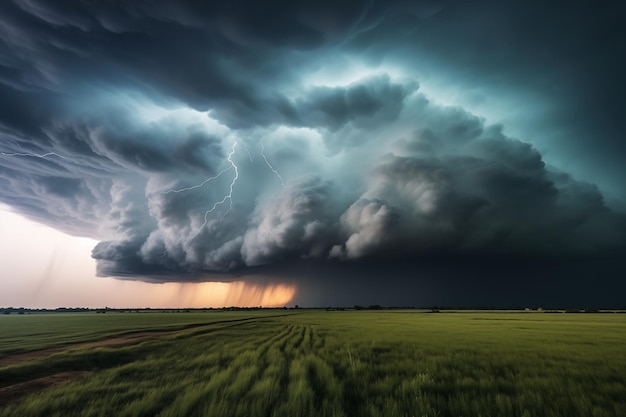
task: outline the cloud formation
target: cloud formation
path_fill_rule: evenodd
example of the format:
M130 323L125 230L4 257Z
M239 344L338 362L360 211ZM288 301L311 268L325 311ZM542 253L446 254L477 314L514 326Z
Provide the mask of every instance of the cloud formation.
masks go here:
M29 217L69 233L101 240L93 251L100 275L153 280L209 280L294 262L334 265L342 263L409 261L432 256L518 256L523 257L588 256L625 251L626 215L608 207L599 188L547 165L541 153L522 138L510 138L503 129L461 107L439 105L420 89L420 80L411 76L410 66L398 72L353 53L360 39L402 16L418 26L442 10L436 2L390 5L366 2L339 9L320 3L313 8L292 2L250 7L227 5L200 6L195 2L158 2L150 8L140 4L76 6L72 9L33 0L0 5L0 136L0 200ZM348 80L314 80L326 60L352 56L370 70L355 74Z

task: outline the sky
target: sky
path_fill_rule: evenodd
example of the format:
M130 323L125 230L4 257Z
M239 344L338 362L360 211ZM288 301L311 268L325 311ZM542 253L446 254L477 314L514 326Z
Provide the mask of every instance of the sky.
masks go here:
M623 139L625 6L619 2L465 1L243 2L154 1L150 2L104 2L16 0L0 3L0 306L191 307L242 305L348 306L352 305L530 307L625 307L626 201L626 143Z

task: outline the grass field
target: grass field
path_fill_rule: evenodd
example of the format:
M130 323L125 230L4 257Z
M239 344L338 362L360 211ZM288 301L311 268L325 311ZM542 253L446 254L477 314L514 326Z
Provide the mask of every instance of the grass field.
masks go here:
M271 311L251 312L66 314L0 317L0 376L0 416L449 416L626 416L626 314L452 313L431 314L411 311ZM61 344L91 341L133 334L129 332L154 332L151 336L128 344L62 348ZM62 384L33 384L56 375L69 375ZM56 348L14 361L27 351ZM6 396L22 387L20 397Z

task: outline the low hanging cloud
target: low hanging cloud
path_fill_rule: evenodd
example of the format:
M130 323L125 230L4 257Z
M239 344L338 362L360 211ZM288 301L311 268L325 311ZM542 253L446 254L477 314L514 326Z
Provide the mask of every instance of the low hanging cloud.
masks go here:
M387 123L379 123L372 134L385 139L349 146L337 153L290 150L289 159L280 159L281 140L290 141L289 135L272 137L272 152L260 154L260 143L247 144L238 136L248 132L224 131L222 148L215 152L222 162L204 176L174 176L164 169L157 175L136 169L136 173L150 177L143 192L146 203L127 204L112 221L123 238L100 243L93 251L102 275L160 274L182 276L204 272L221 273L297 259L340 259L350 263L363 259L403 258L433 254L519 254L538 256L582 254L589 255L619 250L624 241L625 215L609 210L596 186L579 182L564 173L547 168L538 151L519 140L506 137L498 126L488 126L481 119L458 108L444 108L434 105L417 91L403 102L402 114ZM336 133L323 125L315 129L323 139ZM367 136L369 132L354 125L353 130ZM225 156L234 148L231 158L238 173ZM307 162L290 167L290 159ZM325 172L325 166L333 167L331 176ZM360 158L350 157L358 151ZM284 179L283 187L277 175Z
M547 165L537 149L462 108L439 106L420 90L418 80L379 69L339 85L307 82L307 75L315 72L321 55L337 49L344 40L373 28L392 13L406 13L406 7L361 6L333 12L320 6L313 10L285 4L275 26L247 11L165 2L145 11L141 5L64 9L32 0L1 5L2 52L0 134L0 201L29 217L63 231L101 240L93 250L99 275L158 281L224 279L262 266L266 272L287 262L349 263L416 259L433 255L591 256L625 251L626 215L608 208L598 188ZM427 19L439 8L426 1L411 12L417 22Z

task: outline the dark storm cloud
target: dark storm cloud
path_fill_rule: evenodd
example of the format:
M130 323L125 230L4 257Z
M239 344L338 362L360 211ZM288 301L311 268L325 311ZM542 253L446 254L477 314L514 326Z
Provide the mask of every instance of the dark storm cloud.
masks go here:
M405 85L391 82L388 76L380 76L364 80L346 87L316 87L309 92L306 98L299 103L300 120L305 120L304 125L311 127L324 127L334 132L349 123L355 128L372 128L378 125L394 121L398 116L402 108L404 99L418 88L416 84Z
M621 80L626 64L623 48L626 37L623 27L626 4L622 2L605 2L599 4L586 0L577 0L566 3L535 1L480 1L448 1L435 15L416 24L409 15L397 14L386 19L374 29L354 39L350 45L354 52L365 55L374 62L393 59L411 66L424 78L445 89L445 94L473 108L487 111L497 119L506 120L507 130L532 143L547 154L551 161L582 177L602 183L602 187L621 199L626 199L623 184L626 180L626 143L623 139L621 121L626 110L623 98L626 91Z
M304 257L320 257L324 255L334 234L331 228L337 219L332 207L333 189L331 182L323 182L317 178L309 178L294 184L286 189L264 207L254 213L252 222L254 226L247 230L242 243L241 252L243 263L253 266L266 263L289 256Z
M464 31L453 22L487 26L483 8L433 2L363 2L305 5L297 2L231 3L167 2L62 6L31 0L0 5L0 182L0 200L32 218L67 232L102 240L92 251L101 275L150 280L224 279L249 273L284 274L283 265L315 265L340 271L348 265L401 265L417 267L428 259L460 259L467 256L520 258L585 257L624 252L626 226L624 214L607 207L601 189L548 165L536 147L505 134L506 126L493 125L462 107L440 107L421 88L412 68L432 66L432 57L456 56L465 43L444 31ZM491 74L492 55L475 51L472 38L467 71ZM432 45L451 45L448 52L427 51L429 34L442 34ZM495 27L514 43L520 40L499 23ZM514 81L523 79L523 70L509 69ZM355 73L342 78L342 65ZM386 48L393 65L384 65Z
M160 225L141 248L131 247L137 257L125 268L122 263L126 258L111 249L111 243L100 244L109 251L94 251L95 258L115 263L115 271L127 269L129 274L139 258L178 271L225 271L301 258L360 260L370 258L395 258L447 254L482 254L541 256L581 254L590 255L624 250L626 217L607 208L597 187L576 181L566 174L548 170L538 152L528 144L506 137L498 126L486 126L482 120L459 109L433 106L421 94L414 94L406 104L402 117L387 125L387 132L405 125L408 137L394 138L390 133L388 142L364 144L373 165L364 168L359 160L342 161L341 173L359 172L364 174L358 195L344 189L339 178L326 178L320 170L312 177L288 181L285 188L268 195L257 189L258 200L246 202L246 196L237 197L232 211L222 218L212 215L204 226L205 211L220 197L208 189L198 197L191 192L160 194L151 199L151 213ZM242 154L238 162L240 182L247 183L246 171L250 164ZM268 187L275 178L262 181L256 177L258 187ZM231 181L232 176L222 180L223 189ZM299 155L306 160L316 156Z
M78 2L69 8L37 1L4 3L2 23L4 83L18 90L55 90L95 83L114 84L116 88L127 86L138 86L174 97L199 110L213 109L230 117L225 119L230 125L240 127L265 123L264 108L275 100L274 86L297 76L284 68L288 65L297 71L293 54L318 49L327 44L335 44L346 36L381 19L386 11L367 2L347 2L343 7L323 2L305 6L294 2L237 2L233 3L161 2L122 5L96 4L89 6Z

